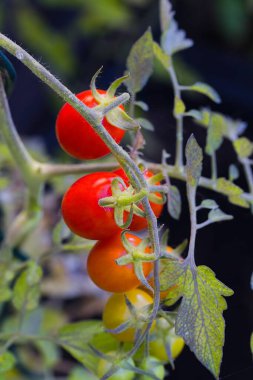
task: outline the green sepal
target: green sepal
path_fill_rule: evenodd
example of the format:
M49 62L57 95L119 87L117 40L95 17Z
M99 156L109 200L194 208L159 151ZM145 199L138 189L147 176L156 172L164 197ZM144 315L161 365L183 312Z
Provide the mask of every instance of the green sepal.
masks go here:
M125 130L136 131L140 129L140 126L138 122L130 117L124 110L118 107L108 112L105 117L110 124L120 129Z
M136 215L140 217L146 217L146 215L144 211L139 207L135 204L133 206L134 215Z
M96 81L99 75L100 74L101 74L103 66L102 68L101 66L93 76L91 80L90 86L92 94L95 100L100 104L104 99L102 95L97 91L96 85Z
M10 95L13 89L16 78L16 72L13 65L3 52L0 49L0 70L4 84L5 89L7 94Z
M166 203L166 198L165 194L161 193L158 193L161 195L159 196L153 193L150 193L148 197L149 201L151 201L153 203L158 204L162 204Z
M153 293L154 293L154 289L152 287L148 282L144 274L143 270L143 266L141 261L134 263L134 271L136 276L141 283L142 284Z
M127 217L127 219L124 223L125 208L123 207L115 207L114 212L114 218L117 225L122 229L127 229L130 225L132 221L133 215L133 204L132 206L131 204L129 213Z
M107 95L111 98L113 98L114 97L117 90L121 84L122 84L129 78L130 74L131 73L127 73L127 74L119 78L118 78L114 81L111 84L107 90Z

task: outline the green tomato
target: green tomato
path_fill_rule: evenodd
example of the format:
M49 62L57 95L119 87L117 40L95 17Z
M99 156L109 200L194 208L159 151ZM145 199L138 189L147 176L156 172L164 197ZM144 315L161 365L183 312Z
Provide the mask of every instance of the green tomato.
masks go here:
M165 371L164 367L158 359L154 357L151 356L146 358L141 362L140 369L142 369L146 371L148 371L154 375L158 378L162 380L165 378ZM151 378L149 376L145 375L141 375L139 378L139 380L150 380Z
M133 380L135 376L134 372L131 371L123 368L119 368L113 375L108 378L108 380ZM102 378L103 375L109 371L112 366L112 363L104 359L100 359L98 363L98 369L97 373L99 378ZM127 363L132 364L130 365L134 366L134 362L131 358L127 360ZM112 356L117 354L114 352L107 353Z

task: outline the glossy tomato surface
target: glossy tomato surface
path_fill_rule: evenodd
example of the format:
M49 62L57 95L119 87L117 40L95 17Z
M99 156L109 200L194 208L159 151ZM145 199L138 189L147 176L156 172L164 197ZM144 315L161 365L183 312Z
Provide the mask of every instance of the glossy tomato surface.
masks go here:
M144 310L145 306L153 304L153 298L148 294L144 291L140 289L134 289L128 292L117 294L113 294L108 300L105 306L103 313L103 323L107 329L114 329L118 327L132 318L131 314L126 304L125 299L125 294L129 300L135 308L138 314L147 317L147 310ZM117 334L113 334L119 341L126 342L133 342L136 330L135 328L129 327L124 331Z
M70 155L78 159L94 159L102 157L111 152L94 130L87 120L86 120L70 105L66 102L59 112L56 122L56 135L59 143L63 149ZM102 123L103 125L117 143L121 141L125 133L125 131L110 124L104 116ZM86 90L76 95L77 98L90 108L92 108L98 105L92 94L91 90ZM104 94L107 92L103 90L98 90L99 94ZM119 107L123 109L123 105Z
M149 348L150 350L150 354L155 357L162 361L169 361L168 354L167 356L166 348L161 338L159 338L155 340L150 342ZM175 359L179 356L183 349L185 345L184 341L179 335L178 337L175 333L171 333L173 334L167 336L166 339L170 347L172 358Z
M98 202L100 198L111 196L111 184L116 175L109 172L97 172L85 176L76 181L68 190L65 194L62 201L62 215L65 222L72 232L87 239L100 240L107 238L120 231L121 231L114 221L114 210L111 208L100 207Z
M127 254L126 250L123 245L121 239L121 232L107 239L97 242L89 254L87 264L88 273L93 282L99 287L104 290L115 293L120 293L128 291L139 286L140 282L135 274L133 264L130 264L121 266L116 263L116 259L117 259ZM129 241L132 245L137 246L142 240L133 234L127 233L126 236ZM145 277L152 271L153 264L147 262L143 264L143 270ZM151 252L148 247L145 252Z
M129 228L130 230L137 231L144 229L147 227L147 223L146 219L137 215L133 215L133 219L131 224ZM151 207L157 219L161 214L164 206L163 204L159 204L152 202L150 202ZM130 184L127 176L123 169L119 168L121 169L118 169L113 172L123 179L127 186ZM146 179L150 178L155 174L149 170L144 170L143 174ZM139 206L143 211L143 207L142 204L139 204ZM160 193L156 193L157 196L161 197ZM158 181L157 185L161 184ZM126 218L127 220L127 214L126 216L125 220Z

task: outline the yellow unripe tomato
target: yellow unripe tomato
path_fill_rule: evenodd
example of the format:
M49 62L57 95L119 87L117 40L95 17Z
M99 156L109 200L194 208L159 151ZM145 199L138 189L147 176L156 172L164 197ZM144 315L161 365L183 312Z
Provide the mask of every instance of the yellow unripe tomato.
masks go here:
M125 295L134 307L137 313L138 320L144 319L148 319L148 312L144 308L149 305L153 304L153 298L148 294L144 291L140 289L134 289L129 292L111 295L106 304L103 313L102 319L104 324L107 329L114 329L133 318L129 310L125 301ZM124 331L117 334L113 334L119 341L126 342L133 342L134 340L136 329L133 327L129 327Z

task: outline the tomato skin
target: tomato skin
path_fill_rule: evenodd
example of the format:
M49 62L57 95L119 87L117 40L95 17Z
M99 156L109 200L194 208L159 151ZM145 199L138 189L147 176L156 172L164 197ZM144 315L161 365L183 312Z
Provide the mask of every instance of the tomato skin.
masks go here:
M84 119L72 106L67 103L65 103L58 113L56 124L56 135L59 143L64 150L70 155L78 159L94 159L102 157L110 153L109 149L97 134L87 120ZM117 143L121 141L125 133L125 131L110 124L104 116L102 123L105 128ZM77 94L76 97L84 103L87 107L92 108L98 105L92 94L91 90L87 90ZM98 90L99 94L104 94L107 92L103 90ZM125 109L121 105L120 108Z
M96 285L106 291L116 293L123 293L139 286L140 282L135 274L133 264L120 266L114 261L127 253L123 245L121 239L121 233L119 233L102 241L97 242L89 254L87 262L87 268L89 276ZM136 236L128 233L125 235L132 245L136 246L143 240ZM145 277L150 273L153 267L152 263L147 262L143 264L143 270ZM148 247L145 252L151 252Z
M131 223L129 227L130 230L137 231L144 229L147 227L147 223L146 219L137 215L133 215L133 218ZM157 219L161 214L164 206L163 204L159 204L152 202L150 202L151 207ZM113 173L117 174L117 176L121 177L128 187L130 185L129 180L126 174L122 168L116 169ZM146 169L143 173L143 174L146 179L151 178L155 174L149 170ZM142 204L139 204L140 209L144 210ZM155 194L161 197L162 196L158 193ZM161 184L158 181L157 185ZM126 218L124 219L127 219L127 214L126 212Z
M168 362L169 361L165 347L162 339L158 338L157 340L151 341L149 347L150 351L150 355L151 355L157 358L162 361ZM176 335L177 334L175 334L168 335L167 339L169 344L170 344L172 358L175 359L179 356L183 349L185 345L184 341L181 337Z
M120 368L117 372L108 378L108 380L133 380L135 376L134 372L131 371L123 368ZM112 363L111 363L106 360L101 358L98 363L97 372L97 373L100 379L103 375L109 371L112 365ZM130 365L134 366L134 363L132 359L130 357L127 361ZM110 352L109 355L116 354L117 353Z
M111 196L111 184L116 175L109 172L96 172L82 177L73 184L64 195L61 208L63 217L65 222L72 232L82 237L93 240L101 240L107 238L120 231L121 231L114 221L114 209L101 207L98 204L99 199L104 197Z
M126 295L137 311L142 308L153 303L153 298L148 294L142 290L138 289L134 289L129 292L111 295L106 304L104 309L102 318L104 324L107 329L114 329L118 327L125 322L132 318L129 310L126 304L124 295ZM118 334L113 334L116 339L123 342L133 342L135 333L136 330L132 327L131 327ZM151 331L154 327L154 323L151 329ZM139 311L142 313L142 310Z

